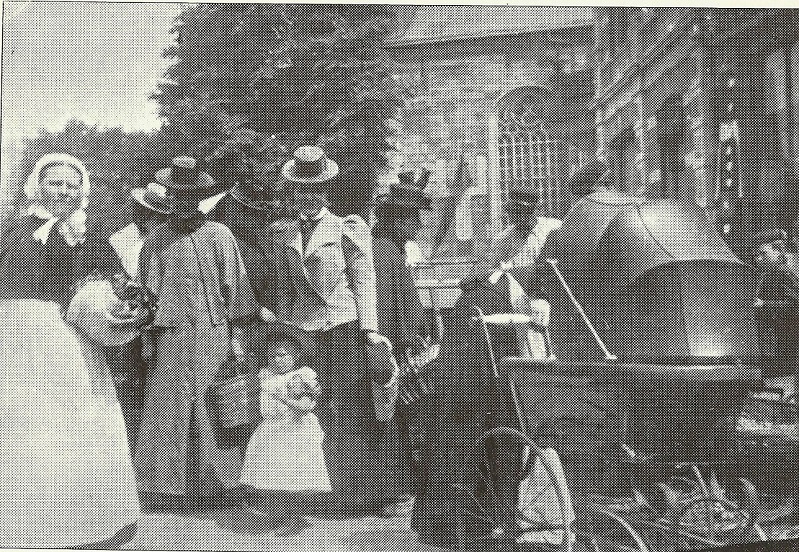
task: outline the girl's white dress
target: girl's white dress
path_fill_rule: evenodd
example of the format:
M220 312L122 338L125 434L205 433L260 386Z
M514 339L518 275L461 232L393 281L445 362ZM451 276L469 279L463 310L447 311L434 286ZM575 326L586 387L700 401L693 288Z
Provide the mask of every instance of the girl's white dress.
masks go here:
M287 383L297 371L281 375L275 375L263 370L261 374L261 384L260 407L263 419L255 431L248 444L240 483L260 489L294 491L321 492L331 490L322 447L323 434L317 418L313 413L299 413L278 398L287 396Z
M101 351L66 325L56 304L34 300L0 300L0 436L0 548L60 548L95 543L111 538L121 529L137 521L140 515L135 479L122 415L111 376Z

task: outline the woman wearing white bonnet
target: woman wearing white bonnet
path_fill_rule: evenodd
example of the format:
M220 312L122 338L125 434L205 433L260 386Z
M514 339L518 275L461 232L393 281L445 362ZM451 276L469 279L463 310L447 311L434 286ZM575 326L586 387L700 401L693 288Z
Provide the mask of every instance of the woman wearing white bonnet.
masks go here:
M107 329L113 327L111 311L121 305L109 286L98 280L82 286L73 300L74 285L86 276L79 249L84 237L89 178L81 161L66 154L52 154L39 159L24 190L31 202L26 215L3 225L0 248L0 346L0 471L0 548L57 548L91 545L115 546L133 537L140 510L123 418L109 371L100 348L92 341L104 335L123 340L132 338L135 332L122 333ZM75 329L62 319L63 310Z

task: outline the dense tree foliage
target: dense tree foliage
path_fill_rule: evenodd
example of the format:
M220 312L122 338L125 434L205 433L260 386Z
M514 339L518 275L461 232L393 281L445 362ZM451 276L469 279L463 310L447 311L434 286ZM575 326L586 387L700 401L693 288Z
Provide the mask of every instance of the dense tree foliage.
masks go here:
M208 162L210 170L223 179L227 170L235 170L230 162L244 158L266 165L282 161L298 144L317 143L327 149L330 155L346 168L358 165L378 166L385 163L384 154L393 130L385 122L394 115L401 104L400 91L390 72L391 62L382 48L382 40L391 29L394 8L375 5L216 4L188 6L178 18L173 30L177 42L164 53L173 60L155 98L161 104L161 114L179 146Z

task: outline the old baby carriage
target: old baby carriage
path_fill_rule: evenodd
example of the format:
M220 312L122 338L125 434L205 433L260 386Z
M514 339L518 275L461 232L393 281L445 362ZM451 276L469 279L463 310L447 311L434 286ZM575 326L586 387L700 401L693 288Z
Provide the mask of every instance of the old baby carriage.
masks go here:
M731 253L700 210L670 202L649 202L609 192L581 199L567 216L554 244L544 251L556 251L537 268L542 293L551 304L551 354L540 358L523 358L513 341L514 320L504 327L472 307L476 328L467 334L475 342L461 350L489 367L466 374L467 356L442 369L441 399L432 433L439 436L427 445L428 460L445 474L432 469L419 498L424 507L425 492L439 496L440 522L453 529L436 544L478 549L577 548L592 550L667 550L703 548L763 539L757 491L749 481L736 478L740 471L733 444L735 423L748 392L760 384L759 358L754 340L752 271ZM543 465L551 487L539 492L545 503L538 509L535 496L520 504L520 485L537 465ZM553 463L546 462L545 447L557 450L566 476L568 494L563 492ZM479 435L467 446L468 439L451 439L466 426ZM561 536L544 542L524 536L542 531ZM415 523L425 541L424 516L430 514L420 507ZM553 516L530 516L552 508L553 496L560 512ZM482 312L504 312L483 302ZM573 504L576 520L570 524L569 503ZM448 356L442 344L442 363L455 360Z

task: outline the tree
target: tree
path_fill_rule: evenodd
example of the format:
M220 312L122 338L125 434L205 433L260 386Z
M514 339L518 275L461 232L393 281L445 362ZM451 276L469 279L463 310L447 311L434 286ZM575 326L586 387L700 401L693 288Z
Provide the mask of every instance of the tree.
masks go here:
M396 8L377 5L349 5L209 4L188 6L178 17L173 30L177 42L163 53L174 60L154 97L160 103L162 119L184 151L207 160L211 173L224 179L231 165L243 160L268 166L283 162L297 145L319 143L345 170L359 166L375 167L386 164L385 155L393 132L385 121L394 116L402 103L401 90L391 74L391 62L381 42L392 29Z

